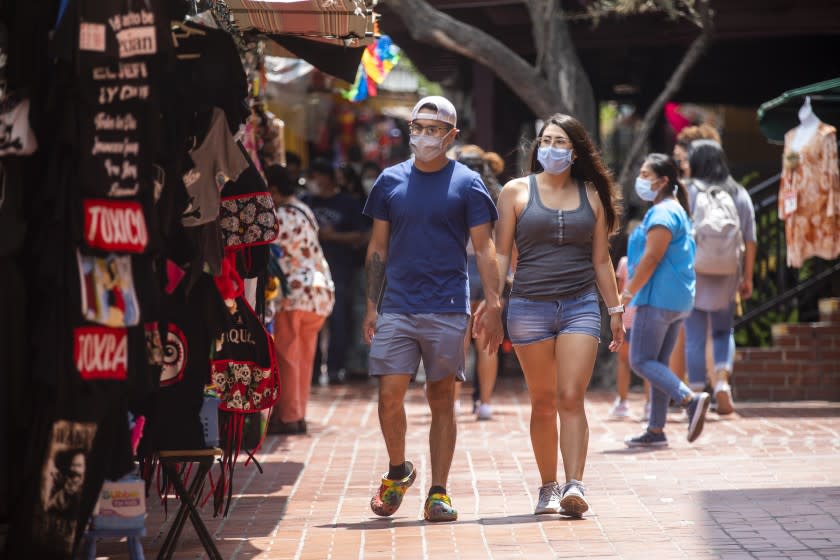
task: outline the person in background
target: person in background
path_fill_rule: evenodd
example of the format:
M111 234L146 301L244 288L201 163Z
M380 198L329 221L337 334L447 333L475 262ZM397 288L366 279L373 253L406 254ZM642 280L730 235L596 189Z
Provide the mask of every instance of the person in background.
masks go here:
M348 163L343 163L337 167L336 174L337 184L342 191L352 195L362 202L366 199L366 194L362 187L361 178L352 165Z
M354 196L339 189L335 171L329 161L315 158L310 164L307 182L308 196L303 200L310 206L318 221L320 229L319 239L331 271L335 287L335 305L327 323L326 333L322 329L321 337L327 337L328 345L326 364L329 384L339 384L345 381L347 352L352 325L352 313L355 277L359 265L354 251L365 243L369 234L362 215L360 201ZM320 352L316 352L316 361L313 373L313 382L320 374Z
M629 362L630 342L633 320L635 316L635 307L628 305L623 315L623 323L625 330L625 341L619 350L616 365L616 384L617 396L609 412L610 417L618 419L626 418L630 416L628 401L629 390L631 381L631 370ZM619 292L623 291L628 281L628 273L627 256L623 256L619 261L616 271L616 276ZM647 421L650 413L650 383L645 379L644 384L645 400L643 420ZM630 220L626 228L627 236L631 235L640 223L638 220Z
M688 183L689 199L692 210L696 207L699 192L713 186L719 187L732 198L737 214L744 247L737 273L725 275L697 274L697 288L693 311L685 321L686 341L686 358L690 386L696 387L705 386L707 374L706 347L707 331L711 330L714 365L711 383L717 405L717 413L725 415L734 412L730 381L733 369L735 346L733 326L737 295L744 301L751 297L753 272L756 253L755 216L754 206L747 190L731 177L722 147L717 142L710 140L698 140L691 143L689 154L689 162L692 180Z
M715 128L707 124L684 127L677 136L675 145L673 149L673 158L678 168L680 178L690 191L688 181L690 174L688 155L691 143L696 140L705 139L713 140L720 143L720 135ZM687 383L685 345L685 329L683 325L680 329L669 363L669 368L683 381Z
M372 161L365 161L362 165L361 173L360 177L365 199L368 197L377 178L378 178L382 171L378 164Z
M474 389L472 397L474 414L482 421L492 419L492 406L491 401L498 371L498 348L485 352L476 350L474 384ZM459 147L455 152L456 160L465 165L480 175L495 204L502 187L496 178L504 170L504 162L495 152L486 152L478 146L470 144ZM484 298L476 257L471 243L468 243L467 248L469 287L470 292L471 318L470 331L472 326L472 319L479 304ZM460 384L456 384L456 392L455 409L458 413L460 408ZM472 342L472 335L465 337L465 353L468 353Z
M631 342L630 363L632 369L652 384L651 411L646 431L640 435L626 438L625 442L628 447L667 447L667 439L664 432L670 399L687 409L689 420L687 440L693 443L702 432L710 398L707 392L695 393L670 370L667 365L681 324L693 307L695 287L694 257L695 249L687 192L677 176L677 168L669 156L656 153L647 156L636 180L636 192L642 200L653 203L628 241L628 263L629 279L622 293L622 302L636 306Z
M574 117L558 114L548 117L533 145L530 159L531 175L507 182L498 199L499 219L495 229L499 263L498 280L500 289L506 282L514 243L519 254L510 295L507 321L509 334L526 379L531 405L530 436L541 482L535 514L559 513L579 518L589 509L582 480L588 451L589 429L583 400L594 369L601 329L600 293L608 309L612 338L609 348L615 353L623 343L622 307L609 251L609 237L618 227L620 193L583 126ZM565 485L557 483L558 441L563 461ZM482 317L480 308L475 320Z
M297 185L285 168L278 165L271 165L265 169L266 182L275 204L280 233L275 243L280 249L278 263L289 291L280 294L275 302L274 327L274 339L282 389L278 403L273 410L269 421L268 432L274 434L302 434L308 431L305 418L311 386L310 379L319 331L332 310L334 303L334 291L329 268L318 240L318 227L316 219L310 208L295 196Z
M301 158L296 152L286 151L285 154L286 164L285 168L290 180L295 186L297 192L298 188L302 186L302 162Z

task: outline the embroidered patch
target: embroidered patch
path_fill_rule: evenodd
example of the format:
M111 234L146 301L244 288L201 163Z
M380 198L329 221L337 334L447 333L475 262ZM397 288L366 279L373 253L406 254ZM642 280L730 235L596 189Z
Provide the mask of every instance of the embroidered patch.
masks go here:
M34 519L31 525L32 534L42 548L54 551L50 556L70 558L82 509L83 494L90 457L90 453L97 430L97 424L90 422L74 422L66 420L58 420L53 423L47 444L47 455L40 474L40 507L36 507Z
M110 327L134 326L139 324L139 307L133 281L131 257L111 254L105 257L86 255L77 252L77 257L81 286L82 314L86 320Z
M88 23L82 22L79 28L79 49L83 51L101 52L105 52L106 48L106 42L105 33L106 29L104 24L94 23Z
M85 199L84 204L84 239L88 246L106 251L140 253L144 251L148 243L148 234L143 209L139 203L131 201L116 201L97 199Z
M233 249L270 243L276 239L279 233L279 226L274 210L273 200L268 193L257 193L222 198L220 213L220 222L226 249Z
M120 328L94 327L81 327L74 329L74 361L81 378L87 381L100 380L125 380L127 376L127 334L126 329Z
M188 358L188 346L186 338L180 328L173 323L169 323L166 341L163 352L163 367L161 372L160 383L161 387L172 385L179 382L183 379L185 369Z

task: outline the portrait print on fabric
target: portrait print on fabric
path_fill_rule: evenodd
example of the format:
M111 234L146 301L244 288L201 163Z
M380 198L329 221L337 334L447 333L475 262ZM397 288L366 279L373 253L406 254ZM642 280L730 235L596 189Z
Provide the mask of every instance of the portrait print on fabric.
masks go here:
M49 441L47 458L42 469L40 506L33 527L33 534L38 540L54 550L69 554L72 549L86 473L88 456L92 447L97 427L95 423L80 423L63 420L58 420L53 424Z
M139 307L133 281L131 256L109 255L105 257L86 255L77 252L77 256L81 286L82 315L86 320L106 326L117 327L136 326L139 322Z

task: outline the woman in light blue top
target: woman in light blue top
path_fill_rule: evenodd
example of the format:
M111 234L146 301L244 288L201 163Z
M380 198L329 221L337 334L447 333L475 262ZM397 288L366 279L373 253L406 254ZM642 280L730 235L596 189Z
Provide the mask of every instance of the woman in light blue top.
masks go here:
M630 360L632 369L652 384L651 409L647 430L642 435L626 438L625 443L630 447L659 447L668 445L664 430L670 398L688 408L689 420L688 441L693 442L701 433L710 397L708 393L696 394L667 367L681 324L693 308L695 289L695 274L694 267L695 245L689 211L687 191L677 177L677 167L669 157L663 154L650 154L643 164L636 182L636 191L640 198L653 204L631 236L628 245L628 266L629 278L622 293L622 303L631 303L637 309L631 336Z

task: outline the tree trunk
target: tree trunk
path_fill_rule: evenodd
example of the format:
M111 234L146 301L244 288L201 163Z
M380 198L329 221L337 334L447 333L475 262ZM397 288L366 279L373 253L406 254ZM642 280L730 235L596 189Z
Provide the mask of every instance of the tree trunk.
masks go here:
M541 119L558 112L570 114L579 119L591 133L596 125L592 88L573 46L558 0L528 0L528 7L534 21L538 23L546 33L535 33L535 43L539 51L543 53L541 66L534 67L497 39L434 8L425 0L387 0L388 5L400 16L413 39L452 51L486 66L502 81Z
M697 8L700 19L701 34L693 41L677 68L662 91L647 110L635 135L630 150L625 159L618 177L618 183L623 188L630 180L641 164L643 156L643 151L649 136L666 103L681 87L686 76L708 47L711 42L714 32L711 10L709 6L709 0L702 0Z

